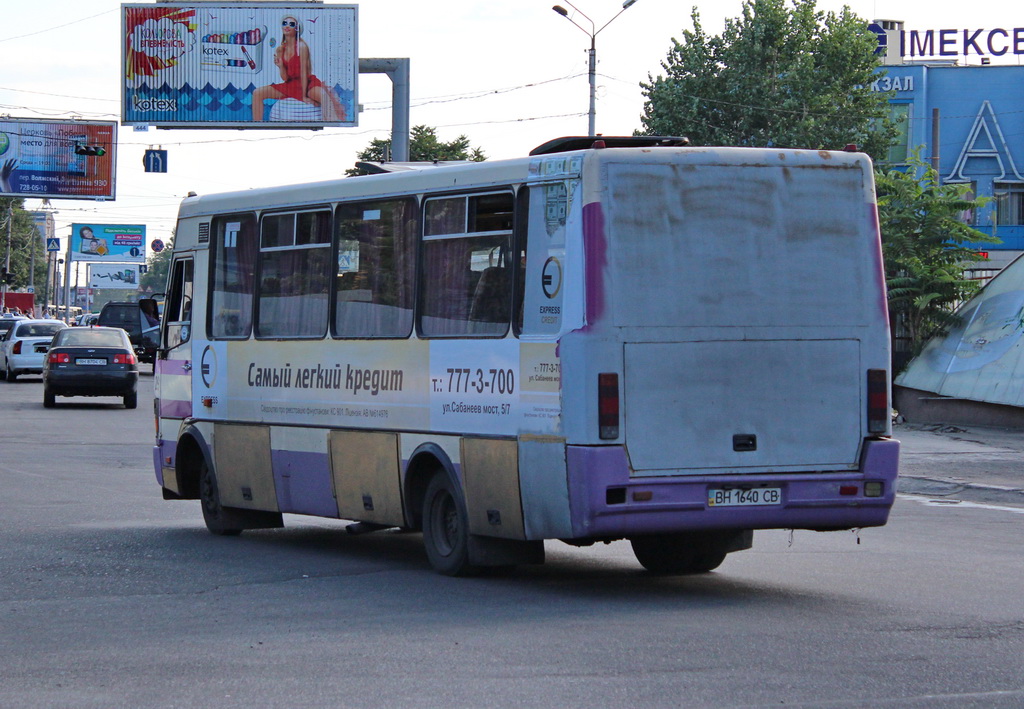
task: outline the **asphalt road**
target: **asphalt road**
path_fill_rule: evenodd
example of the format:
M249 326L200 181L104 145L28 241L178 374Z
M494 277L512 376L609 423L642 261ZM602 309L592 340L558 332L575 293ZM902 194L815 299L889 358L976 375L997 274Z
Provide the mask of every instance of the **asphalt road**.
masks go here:
M725 707L1020 707L1024 704L1023 507L901 496L888 526L854 533L758 532L753 550L733 555L714 574L663 579L643 573L625 542L580 549L549 541L547 564L506 577L450 579L431 572L418 535L387 533L353 537L338 522L286 515L286 529L244 533L240 538L216 538L205 532L197 502L163 502L150 463L152 378L142 380L138 410L124 410L116 399L58 399L57 409L43 410L41 382L31 377L0 385L0 702L2 707Z

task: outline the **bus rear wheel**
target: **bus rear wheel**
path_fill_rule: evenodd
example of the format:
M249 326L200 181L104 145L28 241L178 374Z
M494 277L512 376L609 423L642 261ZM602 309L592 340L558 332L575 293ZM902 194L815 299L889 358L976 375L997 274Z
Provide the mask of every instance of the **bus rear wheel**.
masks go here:
M693 574L706 573L718 567L724 560L727 554L732 535L725 535L713 532L699 532L695 533L670 533L632 537L630 541L636 558L643 567L652 573L666 575Z
M212 470L205 460L200 464L199 477L199 490L204 520L208 530L213 534L220 536L237 536L243 531L243 527L232 513L221 505L216 477Z
M449 576L468 576L480 572L477 567L469 563L469 543L468 516L453 482L443 470L435 473L427 487L423 508L423 539L428 558L433 568L441 574Z

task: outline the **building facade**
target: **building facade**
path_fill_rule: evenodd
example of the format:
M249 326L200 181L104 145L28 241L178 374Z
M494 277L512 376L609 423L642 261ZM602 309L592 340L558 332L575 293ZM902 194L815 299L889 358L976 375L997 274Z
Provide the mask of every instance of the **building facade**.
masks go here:
M901 23L880 20L874 25L888 27L888 55L882 76L871 87L877 91L892 91L892 116L903 117L901 141L889 154L889 165L902 165L915 150L922 161L937 166L942 183L968 184L973 195L991 198L987 205L963 216L977 230L1002 240L1000 244L976 243L977 250L988 253L988 262L979 265L979 277L991 276L1024 252L1024 90L1024 65L990 64L989 50L1005 60L1004 53L1024 54L1024 30L998 30L973 32L938 30L932 35L904 32ZM969 52L954 60L946 56L921 60L914 57L943 47L941 33L949 33L946 52ZM976 56L970 52L976 47L983 50ZM1015 40L1016 34L1022 34L1020 43Z

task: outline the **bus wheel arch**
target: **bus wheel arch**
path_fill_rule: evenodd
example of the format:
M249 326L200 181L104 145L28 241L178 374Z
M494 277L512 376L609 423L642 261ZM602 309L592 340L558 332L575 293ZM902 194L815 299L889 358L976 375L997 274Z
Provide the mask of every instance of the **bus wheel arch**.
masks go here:
M427 489L433 477L439 472L447 474L454 484L458 485L458 478L450 459L444 451L435 444L424 444L417 448L411 456L405 472L403 489L406 517L410 529L423 530L423 507Z
M432 444L425 444L414 453L406 470L405 485L407 515L411 526L422 530L424 546L431 565L437 572L449 576L467 576L479 573L481 567L471 562L471 546L469 530L469 519L461 485L451 461L441 448Z
M175 464L175 470L181 499L200 499L200 477L204 465L210 465L210 454L208 446L199 434L189 427L179 438L177 445Z

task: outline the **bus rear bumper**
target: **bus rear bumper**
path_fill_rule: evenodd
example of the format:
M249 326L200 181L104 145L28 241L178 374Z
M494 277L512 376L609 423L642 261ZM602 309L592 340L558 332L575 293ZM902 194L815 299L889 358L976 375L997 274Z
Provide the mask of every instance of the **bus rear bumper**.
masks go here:
M626 453L622 447L567 446L570 515L574 539L611 539L647 534L706 529L798 529L835 530L885 525L895 498L900 442L887 439L865 441L859 470L840 472L644 477L631 476ZM713 505L708 494L717 489L778 490L768 503L744 505Z

